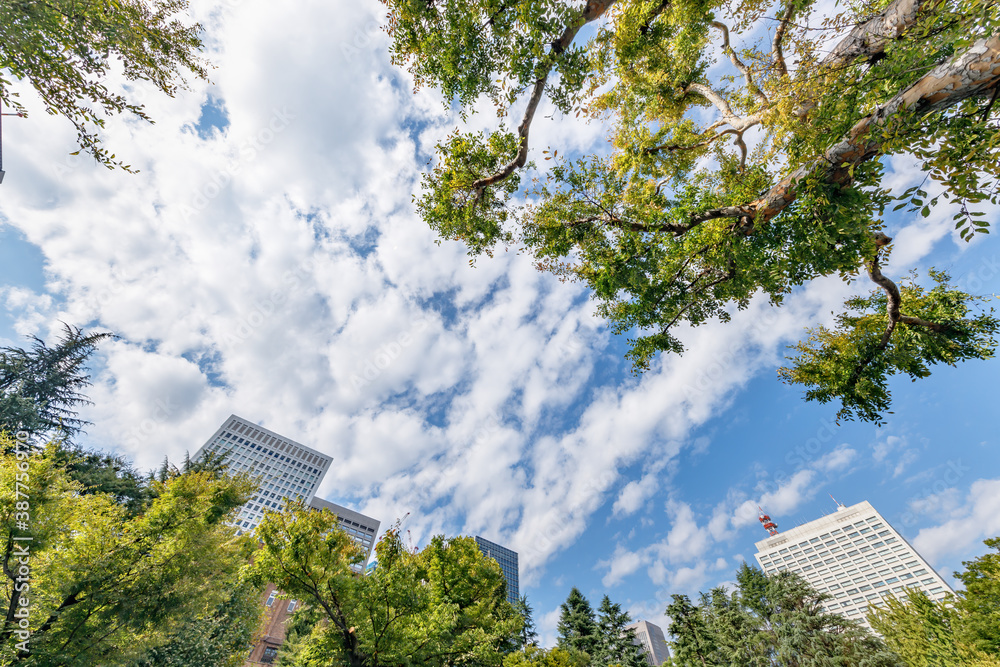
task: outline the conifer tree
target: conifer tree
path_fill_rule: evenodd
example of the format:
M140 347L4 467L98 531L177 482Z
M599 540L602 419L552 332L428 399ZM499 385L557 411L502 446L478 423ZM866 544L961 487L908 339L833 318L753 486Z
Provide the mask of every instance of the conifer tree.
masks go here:
M537 645L537 632L535 624L533 620L533 610L528 601L526 594L522 594L513 606L515 611L520 615L523 621L523 625L518 642L520 648L533 645Z
M598 644L598 629L594 613L588 600L577 588L573 587L564 603L560 607L561 611L558 627L558 636L557 645L563 648L580 650L592 656L595 654Z
M63 335L54 347L50 347L41 339L32 336L33 344L29 350L10 347L0 349L0 430L13 434L22 431L37 439L57 432L69 438L79 432L87 423L78 416L77 407L91 403L81 391L91 384L85 364L101 342L113 338L111 333L97 333L85 334L78 328L64 324Z
M625 628L632 622L629 614L621 609L620 604L611 602L609 596L605 595L598 610L598 641L592 664L596 667L648 667L642 649L635 641L633 632Z

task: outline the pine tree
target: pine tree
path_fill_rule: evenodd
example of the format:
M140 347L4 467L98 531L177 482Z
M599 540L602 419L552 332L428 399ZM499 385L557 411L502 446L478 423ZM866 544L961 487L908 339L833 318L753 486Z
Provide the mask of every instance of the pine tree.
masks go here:
M557 644L563 648L581 650L592 656L596 653L598 641L598 628L593 611L589 602L575 586L569 594L565 603L561 604L561 612L558 628L559 634Z
M87 422L79 418L76 408L91 403L81 391L91 383L85 368L86 363L101 342L114 337L109 333L82 334L81 329L64 324L63 335L56 345L50 348L40 338L32 337L33 344L30 350L10 347L0 349L0 430L13 434L20 431L37 438L57 431L67 437L77 434Z
M623 611L619 603L612 603L609 597L605 594L599 607L598 624L598 642L592 665L603 667L647 667L642 648L635 643L633 632L625 628L632 622L629 614Z
M523 621L523 625L518 642L519 644L518 648L522 649L528 646L537 646L537 634L536 627L533 620L533 610L529 603L525 594L522 594L513 606L515 611L520 615Z
M671 620L667 631L674 637L673 650L675 662L679 665L700 665L704 667L721 664L715 659L717 648L716 640L699 607L692 604L687 595L676 595L671 596L673 601L665 610Z

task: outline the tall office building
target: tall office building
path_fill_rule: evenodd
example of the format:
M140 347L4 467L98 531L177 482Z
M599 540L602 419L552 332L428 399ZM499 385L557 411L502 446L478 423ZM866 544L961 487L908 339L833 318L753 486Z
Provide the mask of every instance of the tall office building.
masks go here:
M488 557L493 558L500 566L507 583L507 600L514 605L519 598L519 588L518 553L476 535L475 541L482 553Z
M192 460L196 461L208 453L222 453L231 472L247 472L252 476L261 476L261 488L241 509L235 524L242 530L251 532L259 523L265 509L280 509L284 498L302 498L306 504L311 502L324 475L329 468L333 458L232 414L207 442L198 450Z
M761 511L760 521L772 536L756 543L757 550L756 559L765 573L770 574L786 570L799 574L816 589L833 597L825 606L827 610L861 622L868 627L866 615L869 605L882 606L885 598L903 595L908 587L923 590L935 601L954 591L883 517L866 501L847 507L840 505L835 513L783 532Z
M627 631L632 631L635 643L642 647L647 663L654 667L658 667L666 662L670 657L669 649L663 633L660 626L641 620L625 627Z

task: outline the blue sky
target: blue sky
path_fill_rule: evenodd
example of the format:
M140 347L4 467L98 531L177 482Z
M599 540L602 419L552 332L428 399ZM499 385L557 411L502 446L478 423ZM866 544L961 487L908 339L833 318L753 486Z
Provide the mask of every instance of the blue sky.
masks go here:
M442 243L413 215L410 199L435 142L458 123L431 90L412 94L410 80L389 64L378 4L296 1L278 15L271 4L249 0L194 7L206 30L213 78L169 100L135 87L157 124L114 118L107 123L106 142L141 173L111 172L77 156L70 125L32 106L32 117L4 122L5 178L0 194L0 340L21 345L29 334L51 339L62 321L120 334L95 360L88 445L124 453L146 468L196 449L232 412L335 456L319 495L376 516L387 526L400 516L417 546L436 533L481 534L521 553L521 579L546 641L553 640L558 607L575 584L596 604L605 592L637 616L661 623L670 593L693 593L727 581L765 533L755 519L758 502L785 529L835 510L829 493L845 504L868 500L945 575L982 551L981 539L1000 534L1000 467L997 456L996 361L939 369L927 380L894 382L894 412L883 427L835 422L836 407L804 403L798 390L778 383L775 370L804 327L825 321L854 287L827 278L805 286L777 312L758 300L723 324L683 332L687 355L659 360L648 374L635 379L623 360L624 342L611 336L582 288L537 273L526 258L511 252L470 264L459 245ZM944 209L925 219L902 215L887 220L896 242L886 273L897 277L910 268L946 267L961 286L980 295L1000 292L1000 252L990 237L961 242ZM558 118L545 108L531 134L536 150L585 151L603 143L601 124ZM889 161L891 184L901 190L922 178L904 158ZM480 112L471 122L487 128L494 117Z

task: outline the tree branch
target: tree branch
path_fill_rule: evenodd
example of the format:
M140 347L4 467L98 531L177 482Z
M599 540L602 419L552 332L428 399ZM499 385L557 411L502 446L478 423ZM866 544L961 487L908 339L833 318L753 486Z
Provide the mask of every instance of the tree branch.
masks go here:
M762 197L748 205L757 224L766 222L782 211L796 199L799 181L810 175L816 175L830 184L847 185L852 179L853 168L877 156L885 140L885 130L901 115L908 113L918 118L947 109L967 98L990 95L1000 83L1000 36L992 36L977 41L962 53L940 64L906 89L859 120L844 137L816 158L805 163L774 186Z
M515 170L523 168L527 161L528 145L528 136L532 120L540 102L549 76L555 64L553 59L535 83L521 122L518 127L518 135L520 139L519 148L515 158L494 174L474 182L472 188L478 198L484 189L511 176ZM551 54L561 54L572 43L580 29L585 25L601 17L616 0L589 0L579 18L565 28L561 36L551 46Z
M772 42L772 56L780 76L784 78L788 76L788 72L783 53L782 46L782 42L794 13L795 6L793 0L789 0L784 12L781 17Z
M763 106L769 106L769 100L754 82L752 74L749 68L738 56L730 44L729 31L726 25L718 21L712 21L710 25L721 31L723 38L723 50L728 56L733 64L742 74L745 80L747 87Z

